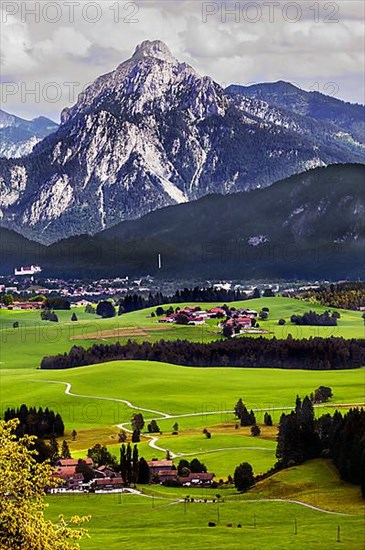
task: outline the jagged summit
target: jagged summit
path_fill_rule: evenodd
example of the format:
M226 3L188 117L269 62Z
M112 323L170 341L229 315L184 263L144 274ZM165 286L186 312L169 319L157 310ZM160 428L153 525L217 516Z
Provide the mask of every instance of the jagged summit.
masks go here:
M163 42L159 40L149 41L151 40L146 40L139 44L136 48L134 53L132 57L133 60L137 60L148 57L153 57L165 61L176 61L167 45Z

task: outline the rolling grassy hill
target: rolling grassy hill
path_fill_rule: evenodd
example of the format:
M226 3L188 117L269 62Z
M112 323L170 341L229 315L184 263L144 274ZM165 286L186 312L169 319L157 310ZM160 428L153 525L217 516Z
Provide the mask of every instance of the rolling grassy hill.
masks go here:
M333 389L334 397L332 403L315 409L318 416L324 412L334 412L333 404L359 404L363 403L364 369L340 371L291 371L271 369L190 368L161 363L138 361L108 363L64 371L31 371L27 369L3 370L1 378L3 407L18 406L22 403L51 408L61 413L66 427L66 436L72 452L77 451L75 456L85 456L86 450L98 441L110 446L113 453L118 454L119 450L117 434L122 426L129 429L131 415L139 409L146 420L156 418L163 434L156 443L161 452L151 448L143 436L140 451L147 459L165 455L164 449L168 449L176 456L176 461L185 454L192 456L196 454L220 477L229 476L242 457L254 465L256 473L268 470L275 463L273 434L266 434L264 429L261 437L253 438L247 428L235 429L236 422L232 410L238 398L242 396L248 407L255 411L257 422L262 425L264 412L269 411L277 423L282 412L292 410L296 395L304 396L320 385L328 385ZM179 425L179 436L171 436L172 426L177 421ZM207 440L202 433L203 428L208 428L212 433L212 440ZM75 428L78 434L77 442L72 442L70 433ZM258 453L252 451L251 446L257 447Z

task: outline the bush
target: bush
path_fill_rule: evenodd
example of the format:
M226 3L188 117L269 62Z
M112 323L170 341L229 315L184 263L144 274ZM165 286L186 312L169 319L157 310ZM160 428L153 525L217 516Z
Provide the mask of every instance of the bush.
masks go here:
M251 432L252 436L256 436L255 437L260 435L261 433L261 429L256 424L251 427Z
M259 312L259 319L262 320L267 320L268 318L268 312L263 309Z
M272 418L270 414L266 412L264 415L264 422L266 426L271 426L273 425Z
M316 403L320 403L327 402L333 395L332 391L330 387L322 386L321 386L315 390L314 395L314 402Z

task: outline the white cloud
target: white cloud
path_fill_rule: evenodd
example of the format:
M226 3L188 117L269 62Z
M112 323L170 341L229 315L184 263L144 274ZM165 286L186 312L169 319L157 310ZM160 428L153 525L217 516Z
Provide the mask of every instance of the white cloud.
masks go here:
M40 61L45 62L53 63L63 59L66 56L70 56L76 58L81 58L86 56L91 45L91 42L81 33L74 28L70 27L60 27L52 34L51 38L37 43L34 49L34 54Z
M14 17L9 16L6 22L2 22L1 43L1 72L3 77L10 75L18 75L22 73L28 73L36 69L36 63L31 54L31 46L32 42L28 32L27 25L18 20Z

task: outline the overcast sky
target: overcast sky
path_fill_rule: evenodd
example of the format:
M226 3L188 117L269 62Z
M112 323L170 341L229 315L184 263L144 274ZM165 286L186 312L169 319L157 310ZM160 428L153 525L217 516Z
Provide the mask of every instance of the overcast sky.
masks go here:
M279 2L266 0L233 2L204 2L185 0L92 1L80 0L37 1L2 0L1 66L1 96L3 109L26 118L45 115L58 121L61 109L74 103L77 95L85 85L131 56L137 44L146 39L159 39L166 42L176 57L191 64L199 72L210 76L223 86L233 83L247 84L280 80L290 81L306 89L318 90L347 101L364 103L364 2L360 0Z

